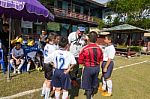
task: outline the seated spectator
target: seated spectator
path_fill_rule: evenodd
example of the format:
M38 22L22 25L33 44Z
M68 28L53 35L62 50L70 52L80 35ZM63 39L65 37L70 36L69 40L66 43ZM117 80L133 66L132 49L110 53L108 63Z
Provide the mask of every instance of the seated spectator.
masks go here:
M37 70L41 71L42 69L43 71L43 63L44 59L43 52L41 51L37 51L35 58L34 64L35 64Z
M14 73L15 75L16 71L19 73L17 74L20 74L20 70L22 67L24 63L24 58L23 60L24 56L24 52L22 48L21 47L21 43L20 42L16 42L16 45L15 46L12 50L12 59L10 61L11 66L12 66L14 70L13 74ZM18 67L16 70L16 66L18 66Z
M30 41L27 45L29 46L27 47L29 51L27 53L27 57L26 55L27 61L27 70L30 74L30 71L28 70L36 68L37 70L40 66L40 69L42 69L42 54L41 53L43 52L39 51L39 50L36 45L34 40Z

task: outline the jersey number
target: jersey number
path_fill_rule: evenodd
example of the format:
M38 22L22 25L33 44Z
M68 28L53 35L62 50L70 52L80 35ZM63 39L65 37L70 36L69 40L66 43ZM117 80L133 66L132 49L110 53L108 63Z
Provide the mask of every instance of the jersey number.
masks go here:
M57 56L56 59L57 67L58 69L62 69L62 67L63 67L65 63L65 59L62 57L58 58Z
M44 50L44 54L47 58L48 56L48 50Z

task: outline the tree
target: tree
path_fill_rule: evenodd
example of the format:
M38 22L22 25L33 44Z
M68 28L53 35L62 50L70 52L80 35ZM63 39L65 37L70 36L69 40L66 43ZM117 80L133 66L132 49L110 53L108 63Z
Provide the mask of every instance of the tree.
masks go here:
M121 19L121 17L126 17L126 21L125 19L124 23L135 24L135 26L136 26L140 25L139 26L144 28L146 29L149 27L145 25L147 25L150 23L147 23L149 19L147 18L149 18L146 14L145 16L143 12L150 11L150 0L112 0L106 5L109 7L115 12L119 15L117 17ZM147 20L146 24L141 22L145 22L145 20ZM117 21L117 20L118 19L114 20ZM137 23L138 22L140 23Z
M104 27L104 23L103 20L99 19L101 18L95 17L94 16L93 20L98 23L98 27L96 28L102 29Z

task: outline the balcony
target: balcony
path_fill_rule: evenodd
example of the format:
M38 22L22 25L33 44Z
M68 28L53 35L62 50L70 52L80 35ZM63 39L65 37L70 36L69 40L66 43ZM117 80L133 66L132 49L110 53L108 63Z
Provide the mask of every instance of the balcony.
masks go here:
M51 7L50 7L53 12L54 13L56 17L63 17L69 19L73 19L83 22L97 25L97 21L96 23L93 19L93 17L79 13L74 12L67 10L57 8Z

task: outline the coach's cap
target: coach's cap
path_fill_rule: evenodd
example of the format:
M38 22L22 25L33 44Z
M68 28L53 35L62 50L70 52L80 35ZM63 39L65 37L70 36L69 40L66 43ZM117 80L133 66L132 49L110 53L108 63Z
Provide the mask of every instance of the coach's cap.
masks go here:
M80 26L79 28L78 26L79 31L84 32L85 31L85 27Z

